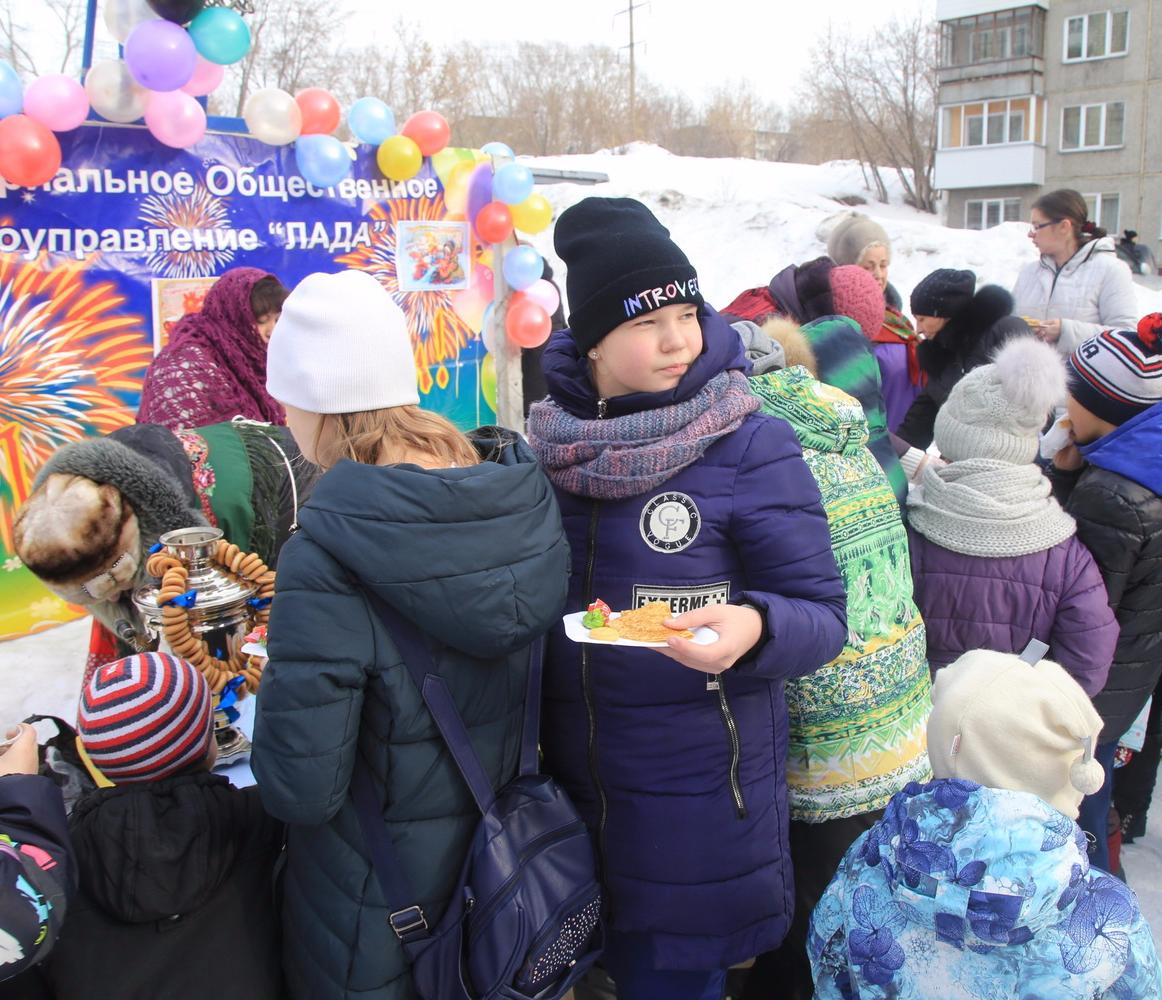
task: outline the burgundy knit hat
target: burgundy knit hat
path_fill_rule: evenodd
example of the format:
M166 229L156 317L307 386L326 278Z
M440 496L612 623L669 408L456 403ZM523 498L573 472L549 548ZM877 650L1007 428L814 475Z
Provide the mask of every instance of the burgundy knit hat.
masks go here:
M876 335L884 323L886 308L883 290L869 272L855 265L841 265L833 268L828 275L834 309L837 314L849 317L857 322L865 336L870 339Z
M96 669L83 689L78 710L77 732L92 763L113 783L141 782L165 778L206 759L214 730L210 688L199 670L186 660L162 653L141 653L109 663Z
M1136 331L1106 330L1082 343L1069 358L1069 393L1084 407L1100 419L1119 426L1146 409L1162 401L1162 313L1151 313L1140 320Z

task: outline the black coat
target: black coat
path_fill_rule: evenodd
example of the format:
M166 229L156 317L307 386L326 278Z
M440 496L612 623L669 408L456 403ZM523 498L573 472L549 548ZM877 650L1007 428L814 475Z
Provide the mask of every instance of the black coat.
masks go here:
M1009 292L999 286L987 285L978 290L968 306L950 320L935 338L922 342L918 348L918 358L927 378L926 386L913 403L894 434L912 446L924 450L932 443L936 416L955 384L972 369L990 362L998 349L1011 337L1030 333L1027 324L1018 317L1010 315L1013 301Z
M283 825L264 814L256 789L236 789L223 777L203 772L95 791L78 803L69 822L80 875L80 892L71 906L59 942L42 969L57 1000L277 1000L282 994L272 873L283 842Z

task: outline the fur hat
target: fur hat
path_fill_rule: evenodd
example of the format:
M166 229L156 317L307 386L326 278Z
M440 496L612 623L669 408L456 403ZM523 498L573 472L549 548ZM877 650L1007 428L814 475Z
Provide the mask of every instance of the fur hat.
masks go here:
M855 212L850 212L842 216L839 221L832 229L827 240L828 255L839 265L858 265L867 250L875 246L882 246L890 250L890 242L886 231L876 222L865 215Z
M1018 464L1028 464L1036 458L1040 433L1054 406L1063 398L1065 391L1065 371L1061 357L1054 348L1031 337L1018 337L1009 341L995 355L992 363L975 368L957 382L936 416L934 438L942 457L951 462L972 458L993 459Z
M213 714L210 688L200 671L186 660L162 653L141 653L97 667L84 686L78 708L77 732L91 761L113 783L143 782L167 777L206 760L213 735Z
M567 268L566 281L570 309L569 332L582 355L618 325L644 313L675 304L703 305L697 274L683 251L672 241L669 232L644 204L633 199L586 197L561 214L554 229L554 247Z
M1076 818L1082 797L1100 790L1105 778L1102 766L1092 756L1103 723L1080 685L1060 665L1043 659L1032 666L1016 655L975 649L936 673L932 689L933 708L928 723L928 752L936 778L966 778L988 787L1033 793L1072 818Z
M818 371L817 360L810 343L798 324L788 318L776 316L765 321L761 328L762 332L780 346L784 359L782 367L788 368L800 365L807 369L813 377L817 377Z
M1140 320L1136 331L1107 330L1083 342L1069 358L1069 392L1082 406L1101 419L1118 426L1162 400L1162 313L1151 313Z
M928 316L948 319L957 315L972 301L976 285L976 276L973 271L942 268L931 272L914 287L910 298L911 311L914 316Z
M314 414L351 413L419 403L414 356L406 319L399 306L379 281L365 271L348 270L335 273L313 273L304 278L287 297L269 342L267 354L267 392L280 402Z
M860 327L866 338L871 339L878 333L884 323L886 308L883 290L869 272L854 265L844 265L832 268L828 277L835 313L852 318Z

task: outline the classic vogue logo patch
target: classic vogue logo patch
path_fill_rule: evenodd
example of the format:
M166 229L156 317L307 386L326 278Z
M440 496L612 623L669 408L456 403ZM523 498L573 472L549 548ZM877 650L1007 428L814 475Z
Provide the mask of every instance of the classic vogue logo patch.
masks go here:
M643 540L654 550L665 553L677 552L689 546L698 535L701 525L700 513L694 501L688 495L678 492L669 492L652 497L644 506L640 521L640 530Z

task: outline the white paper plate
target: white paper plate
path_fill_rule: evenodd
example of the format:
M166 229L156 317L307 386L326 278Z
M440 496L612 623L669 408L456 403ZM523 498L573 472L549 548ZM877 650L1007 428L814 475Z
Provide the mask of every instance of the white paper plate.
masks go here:
M619 639L614 642L590 638L588 629L581 623L586 612L577 612L563 616L566 636L575 642L596 644L606 646L627 646L647 648L667 648L666 642L647 642L625 639ZM708 645L717 641L719 637L717 632L707 627L700 627L693 630L694 634L693 643L700 645ZM619 613L612 613L611 620L619 617Z
M243 654L264 658L268 658L267 648L263 644L255 642L243 644L240 650Z

